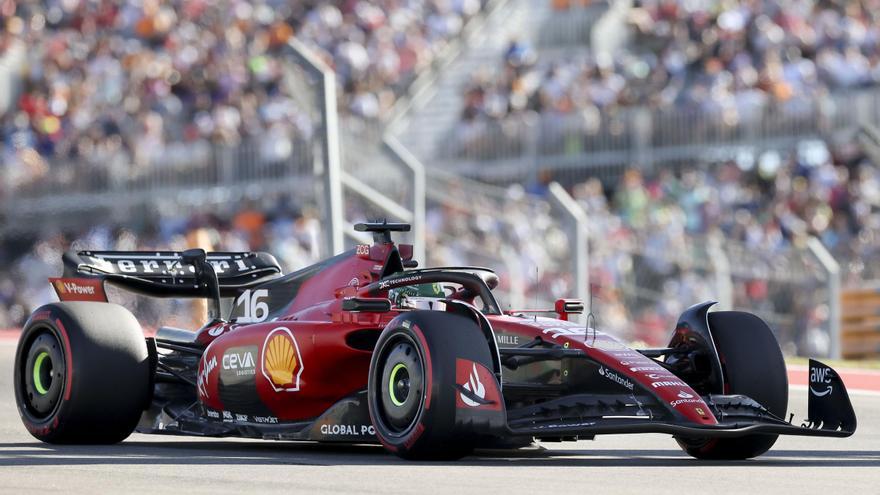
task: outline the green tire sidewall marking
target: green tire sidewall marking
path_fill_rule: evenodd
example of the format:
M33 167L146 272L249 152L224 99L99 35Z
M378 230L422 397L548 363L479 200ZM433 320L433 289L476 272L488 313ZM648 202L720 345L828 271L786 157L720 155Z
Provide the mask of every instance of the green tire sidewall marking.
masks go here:
M44 360L49 357L48 352L42 351L36 358L34 362L33 369L33 380L34 386L37 392L41 395L45 395L48 391L44 386L40 375Z
M396 397L394 387L395 379L398 372L402 369L406 370L406 365L402 363L397 363L393 368L390 374L389 383L389 395L391 400L394 405L399 407L403 405L405 401L401 401Z

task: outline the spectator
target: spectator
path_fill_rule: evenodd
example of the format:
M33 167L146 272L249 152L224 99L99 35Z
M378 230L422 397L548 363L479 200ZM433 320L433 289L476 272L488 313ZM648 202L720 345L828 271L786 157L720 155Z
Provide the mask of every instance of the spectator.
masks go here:
M583 134L581 119L591 119L600 110L602 130L592 123L590 135L602 132L614 133L612 115L620 108L636 106L662 111L674 108L681 112L692 110L706 120L727 128L756 124L766 112L782 112L793 119L808 118L818 96L849 89L876 86L880 83L880 19L875 1L863 0L842 3L810 0L799 2L764 1L750 2L688 2L677 0L646 0L635 4L628 15L628 28L633 34L631 43L612 56L580 52L559 57L537 56L518 40L511 43L499 68L479 72L464 89L464 107L457 135L461 154L473 157L492 158L516 151L515 143L534 131L520 128L512 137L510 127L534 113L551 122L569 117L546 128L542 139L552 143L557 136Z
M1 0L0 21L6 28L0 39L0 54L13 36L27 43L32 59L27 68L24 90L15 108L0 117L0 136L4 144L5 177L19 185L36 182L54 162L88 161L91 170L107 169L116 182L144 173L148 168L178 162L178 141L233 146L248 141L274 140L276 136L307 142L315 125L294 86L285 82L284 45L295 35L336 70L341 89L339 107L360 118L375 120L385 117L399 94L482 7L481 0L438 2L426 0L396 1L238 0L179 0L19 1ZM272 159L285 159L293 152L294 145L272 147Z

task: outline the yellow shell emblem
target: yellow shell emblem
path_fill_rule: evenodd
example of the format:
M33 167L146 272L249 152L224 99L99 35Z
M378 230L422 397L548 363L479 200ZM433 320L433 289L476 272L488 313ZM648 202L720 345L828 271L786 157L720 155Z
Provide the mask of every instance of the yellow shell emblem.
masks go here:
M303 366L298 345L294 336L287 328L279 327L268 334L263 346L262 369L263 374L270 383L276 392L286 391L291 392L299 391L300 385L300 376L303 370Z
M297 365L297 360L294 348L290 340L286 335L279 333L272 337L268 343L265 359L265 366L272 382L278 386L289 385L294 381L293 374Z

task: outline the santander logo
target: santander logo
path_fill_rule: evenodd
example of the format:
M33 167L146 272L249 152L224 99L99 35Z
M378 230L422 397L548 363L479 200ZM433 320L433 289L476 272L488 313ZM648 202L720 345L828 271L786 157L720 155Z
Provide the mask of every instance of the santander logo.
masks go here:
M702 404L702 400L694 395L682 390L678 392L677 396L678 398L670 402L671 407L677 407L678 405L691 403L694 404Z

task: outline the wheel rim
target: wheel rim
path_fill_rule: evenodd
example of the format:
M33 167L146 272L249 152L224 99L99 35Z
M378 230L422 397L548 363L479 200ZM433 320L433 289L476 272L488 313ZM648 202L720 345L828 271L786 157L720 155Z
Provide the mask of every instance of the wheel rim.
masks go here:
M424 371L420 354L414 342L406 334L388 342L380 355L385 362L378 370L381 376L377 377L380 385L378 407L379 419L390 433L402 436L414 426L422 408L424 387Z
M48 352L42 351L36 357L33 368L33 374L34 388L39 395L45 395L48 393L48 389L51 385L52 365Z
M22 380L23 401L25 408L30 415L39 420L48 418L52 416L60 404L66 376L65 364L61 343L52 332L44 331L36 335L32 340L25 355L21 376Z
M408 369L404 363L397 363L391 371L389 382L389 396L393 404L398 407L403 406L409 394L410 384Z

